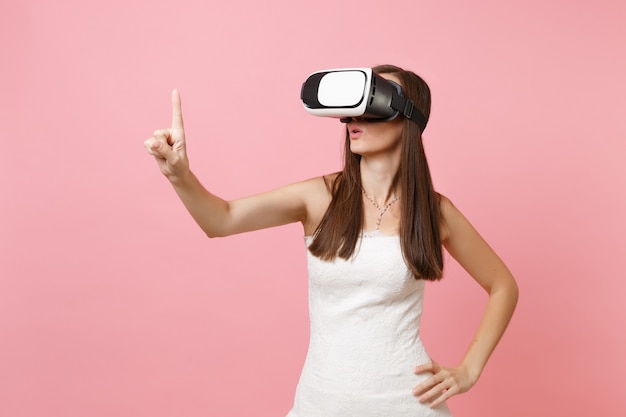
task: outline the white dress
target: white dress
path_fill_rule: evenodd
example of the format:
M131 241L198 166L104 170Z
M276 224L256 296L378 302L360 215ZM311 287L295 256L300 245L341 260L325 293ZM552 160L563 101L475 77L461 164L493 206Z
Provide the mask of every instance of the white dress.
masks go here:
M413 278L402 257L399 236L387 236L379 234L366 234L358 241L354 256L348 260L338 258L332 262L323 261L308 252L310 328L310 341L309 348L297 388L293 407L287 417L452 417L445 403L434 409L418 402L411 389L431 374L414 375L415 366L431 361L420 340L419 330L425 281ZM305 237L307 246L312 242L312 237Z

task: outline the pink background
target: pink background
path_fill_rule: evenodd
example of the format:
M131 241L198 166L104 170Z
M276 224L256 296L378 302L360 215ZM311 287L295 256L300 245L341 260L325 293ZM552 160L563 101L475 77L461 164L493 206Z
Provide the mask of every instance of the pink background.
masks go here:
M2 155L0 178L0 417L165 416L284 416L290 407L308 342L305 254L301 228L296 225L209 241L194 224L142 145L155 128L170 126L170 89L181 89L192 167L208 188L229 199L338 169L342 129L338 122L306 115L299 100L299 86L309 72L323 68L394 63L417 71L429 82L434 95L433 113L425 138L436 187L458 205L509 265L520 283L521 299L511 326L474 390L448 402L457 416L625 416L623 379L626 369L625 303L626 114L626 5L620 0L570 1L336 1L301 2L289 0L209 2L195 1L4 1L0 9ZM461 358L485 304L485 294L451 261L444 281L428 286L423 327L424 342L434 358L452 366Z

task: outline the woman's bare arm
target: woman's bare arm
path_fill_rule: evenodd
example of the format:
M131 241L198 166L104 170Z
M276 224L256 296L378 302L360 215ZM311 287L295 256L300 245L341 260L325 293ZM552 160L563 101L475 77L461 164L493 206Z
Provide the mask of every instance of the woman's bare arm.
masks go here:
M153 155L161 171L169 180L181 200L196 222L209 237L225 236L300 221L307 227L311 219L319 217L317 213L319 204L315 200L325 201L327 192L322 178L317 178L289 185L267 192L231 201L227 201L209 192L191 172L187 155L180 96L175 89L172 93L172 124L171 128L157 130L144 144L149 154Z
M483 369L509 323L518 300L518 287L510 271L503 262L456 207L447 198L442 197L441 205L442 219L442 238L445 248L488 294L489 298L480 323L460 365L454 368L446 368L434 362L418 366L415 373L432 372L432 376L416 387L414 392L423 402L430 401L433 408L454 395L469 390L477 381Z

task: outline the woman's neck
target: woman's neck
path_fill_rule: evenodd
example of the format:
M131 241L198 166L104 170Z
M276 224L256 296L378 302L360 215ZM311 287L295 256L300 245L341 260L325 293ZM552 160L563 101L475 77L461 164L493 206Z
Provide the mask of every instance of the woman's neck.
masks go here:
M396 158L377 158L375 159L363 157L360 162L361 182L364 191L379 204L385 204L394 198L398 195L398 190L394 189L394 179L398 170L399 162Z

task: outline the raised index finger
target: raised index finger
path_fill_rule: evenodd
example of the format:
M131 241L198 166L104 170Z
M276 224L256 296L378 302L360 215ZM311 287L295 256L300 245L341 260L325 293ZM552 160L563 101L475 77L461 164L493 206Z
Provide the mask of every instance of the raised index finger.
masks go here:
M175 88L172 92L172 129L183 129L183 122L180 93Z

